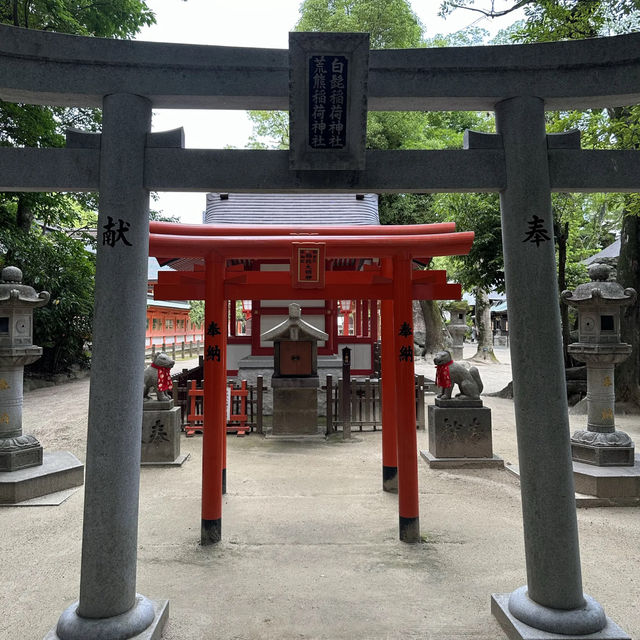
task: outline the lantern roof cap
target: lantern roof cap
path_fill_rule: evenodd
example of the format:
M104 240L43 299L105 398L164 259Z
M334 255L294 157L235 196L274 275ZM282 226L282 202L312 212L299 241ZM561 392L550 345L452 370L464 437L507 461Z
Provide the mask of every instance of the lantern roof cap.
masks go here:
M291 329L297 327L298 340L306 338L311 338L317 340L328 340L328 334L301 319L301 307L296 303L289 304L289 316L286 320L269 330L261 334L261 340L268 341L291 338Z
M25 306L39 307L45 305L50 300L50 294L44 291L37 294L34 288L28 285L22 284L22 271L18 268L14 266L8 266L3 268L0 276L0 305Z
M634 303L637 295L635 290L631 288L624 288L617 282L608 279L611 272L611 267L601 263L595 263L590 266L588 272L592 281L578 285L574 291L566 290L562 292L561 296L564 302L572 306L627 306Z

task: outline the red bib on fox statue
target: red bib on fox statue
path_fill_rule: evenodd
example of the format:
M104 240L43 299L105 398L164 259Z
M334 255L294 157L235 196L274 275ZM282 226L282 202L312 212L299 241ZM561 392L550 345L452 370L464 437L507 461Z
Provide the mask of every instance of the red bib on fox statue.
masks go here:
M158 370L157 389L159 391L163 391L172 390L173 386L171 377L170 372L171 371L170 367L163 367L152 363L150 366Z
M452 359L448 362L443 364L436 365L436 386L443 388L448 388L452 386L449 368L453 361Z
M153 355L151 364L144 371L144 391L143 395L145 402L151 399L149 394L152 389L156 389L156 396L158 401L168 401L172 399L165 391L172 390L173 386L171 378L171 368L175 365L175 361L163 352L157 352Z

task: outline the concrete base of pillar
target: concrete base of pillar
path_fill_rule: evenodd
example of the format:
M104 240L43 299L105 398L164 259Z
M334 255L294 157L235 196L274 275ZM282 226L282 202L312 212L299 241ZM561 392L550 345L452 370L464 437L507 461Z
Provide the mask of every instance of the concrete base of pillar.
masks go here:
M397 467L389 467L383 466L383 490L390 493L398 493L398 486Z
M573 465L575 489L578 493L594 496L598 498L615 499L621 498L628 499L640 499L640 455L636 455L634 466L601 467L574 461Z
M406 543L419 543L422 541L420 531L419 518L417 517L410 518L399 516L399 540Z
M631 640L630 636L611 620L607 616L607 625L599 632L583 635L570 635L558 633L552 633L534 628L520 621L511 614L508 607L508 602L511 594L491 594L491 611L503 629L510 640Z
M146 600L153 605L154 617L150 625L141 632L134 636L129 636L119 635L116 637L126 637L132 640L160 640L164 628L168 619L169 609L169 600ZM93 620L85 619L96 626L91 635L86 637L100 638L115 637L117 636L108 634L111 632L121 632L116 618L94 619ZM55 627L45 636L44 640L67 640L66 636L59 636ZM72 607L78 606L76 602Z
M444 458L437 458L427 451L421 450L420 455L426 461L430 468L436 469L457 468L504 468L504 460L496 455L485 458L462 458L458 457Z
M156 467L177 466L181 466L190 456L190 452L185 454L180 454L175 460L171 461L159 461L141 462L141 467Z
M84 484L84 466L74 455L66 451L58 451L48 452L44 451L42 465L10 472L0 472L0 504L15 504L37 497L66 490Z

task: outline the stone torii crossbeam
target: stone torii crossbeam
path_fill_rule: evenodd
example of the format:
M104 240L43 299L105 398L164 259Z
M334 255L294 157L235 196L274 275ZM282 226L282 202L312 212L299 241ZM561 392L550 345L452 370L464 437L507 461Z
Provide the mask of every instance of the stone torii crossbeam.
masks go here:
M490 110L496 113L497 135L467 134L463 151L366 151L357 170L291 170L288 151L184 150L182 132L150 133L151 108L286 109L290 106L288 51L100 40L0 26L0 100L39 104L103 108L102 134L70 133L65 149L0 149L0 191L100 191L94 337L86 473L80 600L66 611L49 637L64 640L92 637L158 637L166 614L166 603L154 603L135 593L142 377L136 375L144 341L149 191L397 192L500 191L507 298L510 312L511 350L522 496L527 585L508 596L494 596L492 609L511 637L532 637L526 625L550 632L605 638L627 638L604 614L599 604L583 594L570 452L551 217L550 191L639 191L640 155L638 151L583 151L577 134L546 135L544 110L596 108L640 102L640 35L532 45L381 51L370 51L366 89L370 110Z

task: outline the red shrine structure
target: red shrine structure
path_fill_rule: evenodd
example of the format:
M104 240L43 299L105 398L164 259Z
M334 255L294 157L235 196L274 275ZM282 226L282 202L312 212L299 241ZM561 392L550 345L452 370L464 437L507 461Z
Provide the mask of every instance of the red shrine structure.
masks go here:
M349 347L352 355L352 375L371 376L374 366L374 343L379 339L380 327L378 301L360 298L358 288L352 288L347 297L336 300L330 299L294 300L268 299L263 295L255 299L230 300L227 327L227 375L254 383L260 374L268 385L273 367L273 344L261 338L262 334L276 326L288 317L288 305L292 302L299 302L305 320L328 334L328 340L319 342L318 359L320 380L323 385L327 374L340 375L342 348ZM303 219L306 224L325 228L336 226L379 225L377 194L287 193L216 193L207 193L203 223L231 227L280 225L293 228ZM247 256L232 262L235 267L241 264L244 271L289 271L289 259L263 259ZM372 263L371 259L344 258L327 259L326 272L364 271ZM174 270L191 271L199 259L178 257L168 264Z
M227 376L227 344L228 300L335 300L356 298L381 302L383 426L383 482L397 478L400 540L419 539L418 461L415 422L412 299L460 299L461 285L447 283L444 270L414 270L412 261L444 255L462 255L468 253L474 236L473 232L455 232L455 223L397 226L364 225L324 227L309 225L190 225L150 222L149 252L162 264L181 258L193 259L191 271L160 272L155 290L156 299L205 299L203 480L202 535L212 541L221 539L222 485L225 467L226 431L225 396ZM247 259L290 264L287 271L259 271L245 268ZM336 259L363 266L335 271L326 269Z
M149 257L145 344L145 351L154 348L158 350L171 349L175 344L175 349L183 348L187 345L197 345L203 341L203 328L192 323L189 314L191 306L187 301L167 301L154 299L154 288L157 282L157 275L161 268L155 259Z

